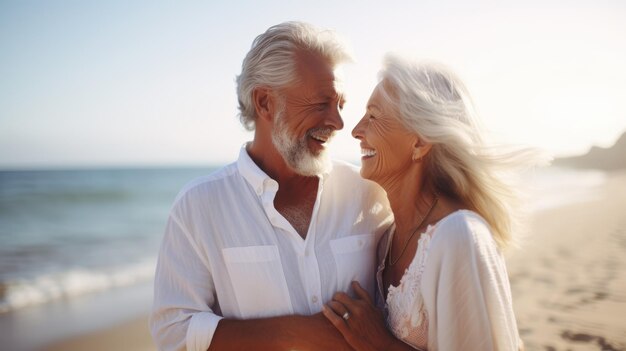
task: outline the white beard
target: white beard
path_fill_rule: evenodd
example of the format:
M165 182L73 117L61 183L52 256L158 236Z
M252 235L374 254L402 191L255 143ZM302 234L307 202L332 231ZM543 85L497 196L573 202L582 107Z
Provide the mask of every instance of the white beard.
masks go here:
M309 149L307 142L308 137L315 132L326 133L331 134L331 131L324 131L320 128L310 130L300 139L296 136L290 133L284 119L284 107L281 107L274 117L275 119L275 125L272 132L272 140L274 145L285 161L297 174L304 176L314 176L328 172L332 169L332 163L325 148L318 155L314 155Z

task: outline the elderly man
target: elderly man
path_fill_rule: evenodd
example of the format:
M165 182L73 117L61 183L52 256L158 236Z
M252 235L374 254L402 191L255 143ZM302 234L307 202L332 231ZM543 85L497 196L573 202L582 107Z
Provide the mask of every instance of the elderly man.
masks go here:
M243 349L248 350L349 349L335 329L319 312L336 291L348 291L351 281L357 280L374 294L375 247L377 240L390 222L390 212L383 192L372 183L361 179L355 167L327 159L326 145L334 133L344 127L340 114L344 101L336 71L337 66L350 58L332 33L300 22L287 22L270 28L256 39L242 66L242 74L237 78L240 115L243 125L254 132L254 139L242 148L237 161L205 177L193 181L181 191L172 208L163 241L156 272L154 305L150 323L153 337L161 350L198 350Z

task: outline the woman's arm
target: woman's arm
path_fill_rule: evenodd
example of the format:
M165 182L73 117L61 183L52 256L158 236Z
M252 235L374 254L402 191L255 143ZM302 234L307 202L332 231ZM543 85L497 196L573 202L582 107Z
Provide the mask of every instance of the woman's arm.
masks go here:
M474 213L465 212L451 217L441 222L434 233L429 250L429 255L422 278L421 286L425 304L429 319L429 350L517 350L521 345L512 306L512 301L508 277L503 258L499 252L488 227L484 220Z

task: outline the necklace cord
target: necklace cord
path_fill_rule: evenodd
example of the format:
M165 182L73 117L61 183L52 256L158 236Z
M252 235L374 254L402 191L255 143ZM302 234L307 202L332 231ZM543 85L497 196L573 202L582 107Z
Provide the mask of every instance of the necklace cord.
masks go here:
M406 241L402 250L396 260L394 261L391 256L392 255L393 237L391 241L388 253L389 261L389 266L395 265L401 258L405 252L411 240L418 230L424 223L431 213L435 207L438 201L438 197L439 196L435 195L435 199L424 217L422 218L420 222L414 230ZM395 232L394 235L395 237Z

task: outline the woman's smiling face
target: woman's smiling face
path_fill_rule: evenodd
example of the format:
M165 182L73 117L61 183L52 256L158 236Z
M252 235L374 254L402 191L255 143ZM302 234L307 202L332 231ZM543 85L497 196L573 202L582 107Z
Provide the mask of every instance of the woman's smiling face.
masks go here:
M387 179L396 177L411 166L414 147L418 140L417 135L407 129L397 116L397 114L391 105L382 95L383 81L375 88L368 102L365 114L352 131L353 137L360 140L362 159L361 174L363 178L371 180L381 184Z

